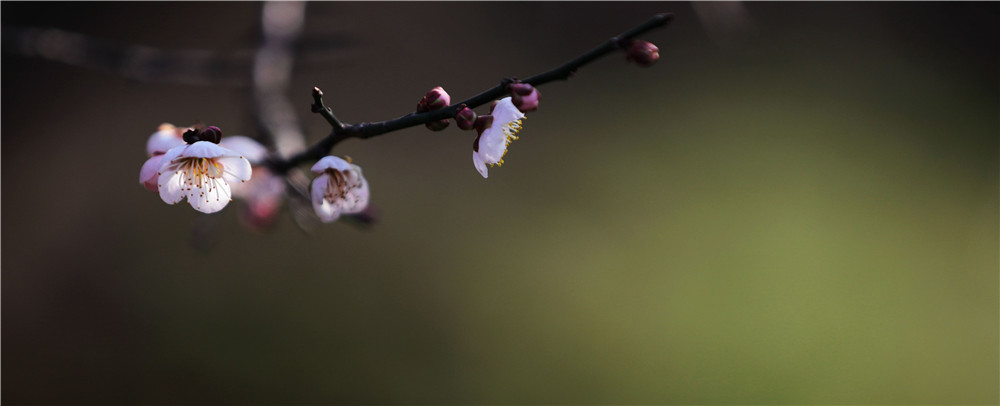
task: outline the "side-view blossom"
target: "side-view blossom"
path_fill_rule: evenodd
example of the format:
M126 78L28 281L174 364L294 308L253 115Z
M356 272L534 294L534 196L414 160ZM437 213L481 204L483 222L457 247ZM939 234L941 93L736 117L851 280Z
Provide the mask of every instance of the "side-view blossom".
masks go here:
M369 187L360 167L338 157L332 156L327 156L319 160L311 169L317 175L311 186L311 198L314 210L323 222L333 222L342 214L351 214L363 211L368 205L370 194Z
M149 157L140 170L139 182L148 190L152 192L157 192L158 171L163 155L170 149L185 143L182 138L182 132L176 127L169 123L165 123L158 126L158 131L151 135L147 141L146 146L146 150Z
M186 197L193 208L204 213L214 213L225 207L231 200L232 194L230 184L244 182L250 180L252 171L250 163L241 153L227 149L208 141L198 141L193 143L176 147L167 151L163 157L158 172L158 188L161 199L168 204L176 204Z
M266 147L250 137L239 135L222 137L218 145L224 148L241 153L243 157L247 159L252 165L258 165L264 162L268 155L268 151Z
M273 224L282 204L286 189L286 183L284 178L274 174L263 164L268 156L267 148L250 137L236 135L222 138L219 145L224 148L239 152L250 162L253 170L253 178L244 183L235 183L231 185L233 197L241 199L239 215L240 220L246 225L254 230L261 231L265 230Z
M147 154L151 156L165 153L170 149L185 143L182 137L183 130L178 128L171 124L167 123L163 123L158 128L157 132L151 135L147 141L146 146Z
M512 102L509 96L498 101L491 114L492 122L489 126L481 130L473 145L473 160L475 168L484 178L488 178L487 163L491 166L495 164L502 165L509 144L514 140L519 139L516 135L521 128L521 123L525 116Z

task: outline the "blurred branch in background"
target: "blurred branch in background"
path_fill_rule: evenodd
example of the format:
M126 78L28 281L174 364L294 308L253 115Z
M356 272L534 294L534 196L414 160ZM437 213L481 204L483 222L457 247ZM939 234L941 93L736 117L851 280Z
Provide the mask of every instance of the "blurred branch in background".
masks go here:
M121 44L59 29L47 29L10 26L5 25L2 30L3 48L26 56L37 57L104 72L139 81L205 86L230 87L245 87L250 85L246 72L252 57L252 50L238 50L227 53L205 50L164 50L146 46Z
M257 111L257 118L262 126L271 137L278 156L287 157L305 148L305 140L293 106L287 96L288 85L291 79L294 60L293 49L304 24L306 6L304 2L270 2L264 3L261 15L261 24L263 41L254 58L253 73L253 95Z

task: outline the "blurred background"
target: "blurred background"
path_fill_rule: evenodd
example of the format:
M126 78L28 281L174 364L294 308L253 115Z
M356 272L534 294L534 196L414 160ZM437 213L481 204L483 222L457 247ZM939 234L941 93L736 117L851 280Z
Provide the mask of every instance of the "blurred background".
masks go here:
M308 3L300 33L261 31L263 3L3 3L2 8L2 331L3 402L8 404L103 403L185 404L482 403L765 403L998 404L998 371L998 254L999 6L995 3ZM337 145L334 154L350 156L364 168L380 218L369 230L338 222L304 233L285 211L270 232L249 231L238 221L236 208L205 216L184 203L169 207L137 182L146 140L160 123L218 125L228 135L269 136L263 117L291 106L286 118L312 144L330 131L322 118L309 112L311 86L320 86L338 117L348 122L379 121L408 113L427 90L440 84L460 101L511 76L526 77L560 64L661 11L677 14L672 25L641 37L660 46L661 61L649 69L627 64L620 52L592 63L568 81L543 85L540 109L530 115L501 167L482 180L470 160L473 134L451 127L437 134L420 127ZM269 42L290 79L264 92L254 85L254 57Z

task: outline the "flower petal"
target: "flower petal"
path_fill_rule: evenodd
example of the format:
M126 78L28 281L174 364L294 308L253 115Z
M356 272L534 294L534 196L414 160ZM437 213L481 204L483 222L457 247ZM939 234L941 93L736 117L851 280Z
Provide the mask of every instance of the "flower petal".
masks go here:
M231 194L229 186L225 181L218 179L202 187L197 185L187 190L187 196L189 204L198 211L205 213L214 213L219 211L225 207L231 200Z
M185 157L208 158L217 158L223 156L240 156L240 153L226 149L212 142L206 141L199 141L187 146L181 156Z
M224 169L224 176L226 180L235 183L239 183L251 180L252 170L249 160L241 156L224 156L215 159L215 161L222 165Z
M495 164L503 157L506 150L506 135L504 135L502 130L495 125L486 129L480 137L479 150L480 157L484 163ZM498 121L494 121L496 124Z
M165 172L169 171L169 168L175 159L176 159L182 155L184 151L188 146L187 143L179 146L172 148L165 153L162 158L160 166L158 170L158 175L163 176Z
M323 172L327 169L332 169L342 171L346 171L350 170L352 165L343 159L335 156L326 156L318 161L311 169L314 173L319 174Z
M252 138L240 135L235 135L222 138L219 144L223 148L238 152L244 157L249 160L251 164L258 164L262 162L267 158L268 152L267 148Z
M181 201L185 197L184 184L185 180L182 172L175 170L171 172L160 172L158 178L158 188L161 199L168 204L175 204Z
M161 154L150 157L143 165L140 171L139 182L145 186L150 192L158 192L157 182L158 178L158 170L164 155Z
M316 177L313 181L311 187L311 197L314 210L320 219L324 222L331 222L336 220L339 216L339 210L333 205L324 199L328 180L328 175L324 173Z
M478 152L474 151L473 154L473 159L474 165L476 169L484 178L488 178L488 170L485 163L480 157Z
M363 177L360 178L361 184L357 189L352 189L346 194L345 198L339 201L340 212L343 214L351 214L363 211L368 205L370 195L370 191L368 183Z
M491 114L494 118L494 123L500 122L501 123L510 123L524 118L525 116L513 103L510 97L506 97L499 100Z
M171 127L158 131L150 136L146 145L147 154L151 155L162 154L174 147L185 144L181 136L176 129L171 126Z

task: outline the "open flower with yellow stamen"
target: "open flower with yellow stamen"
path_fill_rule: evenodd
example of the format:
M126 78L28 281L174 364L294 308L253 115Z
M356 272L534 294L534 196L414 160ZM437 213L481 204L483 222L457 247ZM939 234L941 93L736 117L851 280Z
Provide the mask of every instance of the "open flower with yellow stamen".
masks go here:
M363 175L360 167L338 157L326 156L320 160L312 167L312 171L317 175L311 186L311 197L314 210L323 222L333 222L342 214L353 214L363 211L368 205L370 194L369 186Z
M172 148L163 156L161 165L158 171L158 188L161 199L168 204L175 204L187 197L189 204L197 210L206 213L214 213L225 207L231 200L231 189L230 184L244 182L250 179L252 171L249 161L238 152L221 147L211 141L198 141L193 143Z
M502 165L509 144L514 140L519 139L516 135L521 128L521 123L525 116L513 103L509 96L498 101L491 113L492 123L480 133L473 145L473 161L476 169L484 178L488 178L487 164L492 165Z

